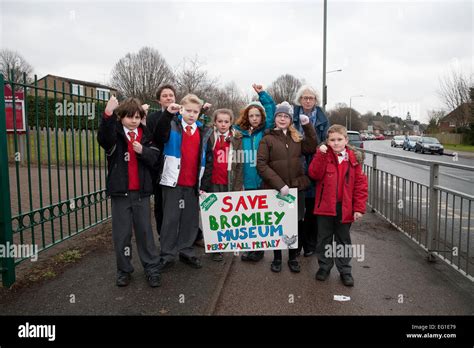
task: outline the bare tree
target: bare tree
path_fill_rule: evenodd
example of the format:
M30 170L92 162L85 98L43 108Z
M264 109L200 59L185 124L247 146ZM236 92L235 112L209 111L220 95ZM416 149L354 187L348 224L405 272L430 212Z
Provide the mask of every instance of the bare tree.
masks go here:
M353 108L351 109L344 103L337 103L334 109L328 111L328 115L330 124L339 124L345 126L347 120L347 126L351 125L352 130L361 130L363 125L362 124L361 116L359 112Z
M446 114L447 113L443 110L432 110L428 111L428 126L426 130L426 133L430 134L434 134L438 132L439 130L439 125L440 121Z
M288 101L288 102L292 103L295 98L297 90L302 86L302 82L294 76L289 74L285 74L280 76L272 83L268 89L268 93L272 96L276 103L278 104L284 101Z
M178 92L177 93L179 97L178 99L189 93L195 94L202 99L206 101L211 97L212 91L215 91L214 87L216 87L218 83L218 79L209 77L208 72L202 68L202 64L197 56L193 58L186 58L184 59L181 67L176 74L176 84Z
M465 103L469 102L470 98L470 91L471 79L465 75L461 71L453 69L439 80L440 86L438 92L440 97L448 109L449 110L453 110Z
M136 53L128 53L116 63L112 71L111 85L115 87L126 97L134 97L139 98L142 102L156 100L156 92L159 86L166 83L172 83L174 80L173 72L157 49L147 47L143 47Z
M21 56L18 52L7 49L0 49L0 71L3 75L6 80L11 81L13 75L13 83L21 83L25 82L23 74L27 75L26 76L26 83L30 84L33 80L32 76L33 70L32 66Z

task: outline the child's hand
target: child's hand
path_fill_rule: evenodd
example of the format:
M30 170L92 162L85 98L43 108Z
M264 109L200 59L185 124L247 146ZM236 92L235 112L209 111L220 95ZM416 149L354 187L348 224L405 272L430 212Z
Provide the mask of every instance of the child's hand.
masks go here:
M321 152L325 154L327 151L327 146L324 144L320 146L319 149Z
M146 115L147 115L149 107L149 105L147 104L143 104L142 107L144 110Z
M301 125L304 125L309 124L309 117L303 114L302 114L299 116Z
M141 144L137 141L134 141L132 145L135 152L139 154L142 154L143 148Z
M354 215L354 222L362 218L363 214L359 212L355 212Z
M181 106L179 104L173 103L168 106L167 111L172 114L175 114L179 112L181 108Z
M205 103L202 108L205 112L206 111L209 110L212 106L213 105L209 103Z
M203 190L199 190L199 194L201 195L205 195L208 194L204 191Z
M107 103L105 110L105 114L108 116L110 116L114 113L113 112L119 105L117 98L115 96L111 96L111 97Z
M286 185L280 189L280 194L283 196L285 196L289 194L289 187Z
M262 85L258 84L254 84L256 83L252 84L252 86L256 92L257 93L258 93L264 90Z

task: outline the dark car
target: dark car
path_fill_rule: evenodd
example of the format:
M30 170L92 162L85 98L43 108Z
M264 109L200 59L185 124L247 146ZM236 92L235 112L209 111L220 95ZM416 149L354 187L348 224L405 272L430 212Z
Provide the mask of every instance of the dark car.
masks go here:
M347 132L349 143L357 148L364 148L362 138L359 132L355 131L347 131Z
M416 143L415 148L415 152L419 152L424 153L426 152L435 153L442 155L444 154L444 148L442 144L440 143L438 139L431 137L421 137Z
M421 138L418 136L407 136L404 141L403 146L403 150L409 150L407 151L415 150L415 148L416 142Z

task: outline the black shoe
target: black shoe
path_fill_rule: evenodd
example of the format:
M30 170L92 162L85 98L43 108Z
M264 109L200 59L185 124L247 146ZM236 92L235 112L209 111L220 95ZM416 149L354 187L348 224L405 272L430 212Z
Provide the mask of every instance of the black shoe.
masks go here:
M273 262L272 260L271 267L271 271L273 272L277 272L275 273L281 272L281 260L274 260Z
M244 252L241 256L241 260L243 261L246 261L257 262L263 259L264 255L264 251L252 251L248 252Z
M307 251L305 252L304 253L304 257L309 257L313 255L314 253L314 251Z
M157 287L161 286L161 278L160 274L155 274L157 275L151 275L147 277L147 280L150 287Z
M354 280L351 274L349 273L345 273L347 274L340 274L340 277L344 285L350 287L354 286Z
M130 282L131 278L131 277L130 273L122 273L118 275L117 274L116 284L117 286L122 287L128 286Z
M169 261L162 259L161 259L158 265L158 270L160 273L164 273L169 271L172 266L174 265L174 261Z
M295 273L299 273L301 269L299 264L297 260L288 260L288 265L290 269L290 271Z
M316 279L321 281L325 281L328 277L330 272L320 268L317 272L316 275Z
M213 253L211 258L212 258L213 262L214 261L220 262L223 261L224 257L223 258L223 253Z
M179 260L184 263L192 267L193 268L198 269L202 268L202 265L200 260L196 257L188 257L183 255L179 255Z

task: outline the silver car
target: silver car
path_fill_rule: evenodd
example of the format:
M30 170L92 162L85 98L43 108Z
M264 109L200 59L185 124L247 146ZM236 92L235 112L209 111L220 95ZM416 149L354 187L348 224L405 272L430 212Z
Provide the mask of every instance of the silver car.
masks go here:
M404 139L405 141L405 136L397 135L399 136L394 136L392 140L391 141L391 147L403 147Z

